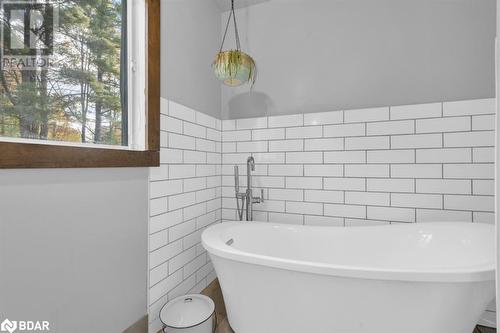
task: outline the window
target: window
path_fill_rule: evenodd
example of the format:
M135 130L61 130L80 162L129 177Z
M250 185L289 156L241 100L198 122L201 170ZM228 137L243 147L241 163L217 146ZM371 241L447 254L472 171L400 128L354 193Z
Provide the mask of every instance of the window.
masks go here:
M160 0L71 0L61 1L1 0L0 5L0 33L0 167L49 167L136 166L157 165L159 156L159 13Z

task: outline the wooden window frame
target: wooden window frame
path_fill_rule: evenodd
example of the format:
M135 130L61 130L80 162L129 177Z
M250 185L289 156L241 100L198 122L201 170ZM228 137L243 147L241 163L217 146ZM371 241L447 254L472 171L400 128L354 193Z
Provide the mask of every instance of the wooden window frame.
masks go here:
M146 150L139 151L111 148L97 148L51 144L16 143L10 142L0 142L0 168L86 168L109 167L142 167L159 166L160 150L160 4L161 0L146 0L147 26L147 61L146 66L147 70L146 89Z

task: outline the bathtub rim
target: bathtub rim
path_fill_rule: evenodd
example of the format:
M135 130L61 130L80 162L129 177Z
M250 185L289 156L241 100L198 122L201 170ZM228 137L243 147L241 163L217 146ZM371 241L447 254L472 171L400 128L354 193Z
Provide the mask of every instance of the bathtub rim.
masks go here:
M427 270L417 269L390 269L328 264L268 256L249 252L237 249L227 244L220 236L221 231L228 228L248 223L263 225L270 227L288 227L332 228L336 227L292 225L277 223L253 221L249 222L231 221L213 225L204 230L201 236L202 244L209 254L234 261L262 266L299 272L339 277L378 280L389 280L409 282L444 282L454 283L495 281L495 265L494 261L489 265L470 266L465 268L447 269L440 270L435 268ZM464 224L472 222L429 222L443 224ZM391 226L366 226L365 228L378 228Z

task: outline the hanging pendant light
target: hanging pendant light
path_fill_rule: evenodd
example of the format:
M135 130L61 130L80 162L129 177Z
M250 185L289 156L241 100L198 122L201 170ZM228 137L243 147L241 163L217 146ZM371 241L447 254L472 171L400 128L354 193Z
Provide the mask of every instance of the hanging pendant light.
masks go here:
M252 86L255 81L256 67L254 60L247 54L241 51L240 43L234 8L234 0L231 0L231 8L219 52L216 56L212 66L216 77L226 85L233 87L239 86L248 82L251 82ZM236 46L236 50L229 50L223 51L223 48L231 18L233 18L235 32Z

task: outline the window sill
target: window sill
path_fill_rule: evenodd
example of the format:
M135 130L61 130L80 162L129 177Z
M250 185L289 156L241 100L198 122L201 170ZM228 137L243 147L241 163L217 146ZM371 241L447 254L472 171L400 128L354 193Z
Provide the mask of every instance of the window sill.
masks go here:
M88 168L111 167L150 167L159 166L159 151L139 151L99 148L90 148L69 146L0 142L0 168Z

